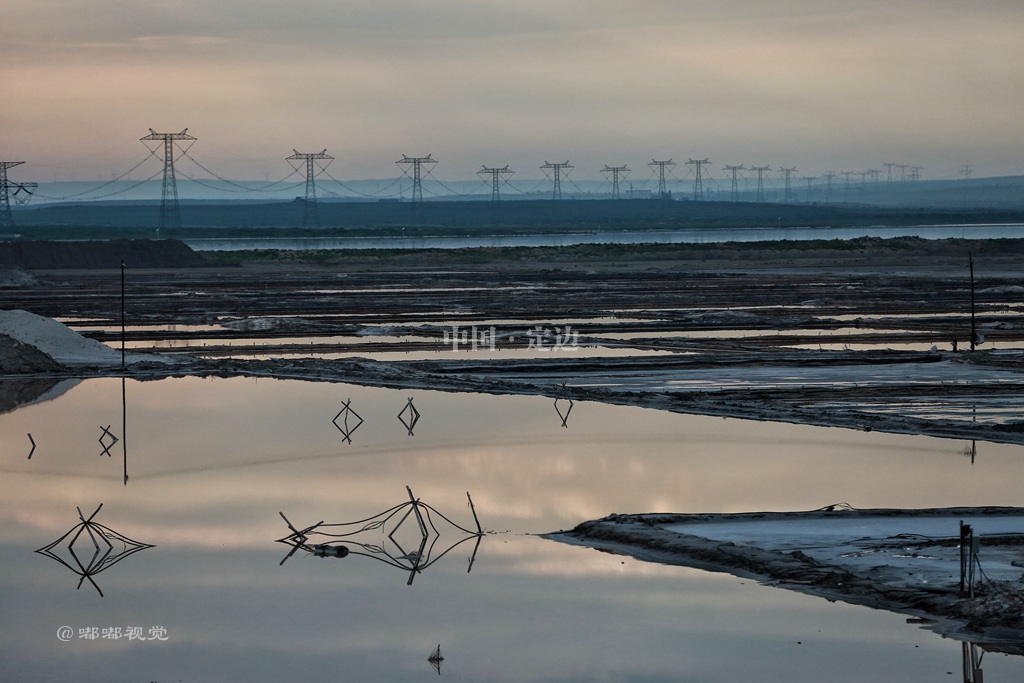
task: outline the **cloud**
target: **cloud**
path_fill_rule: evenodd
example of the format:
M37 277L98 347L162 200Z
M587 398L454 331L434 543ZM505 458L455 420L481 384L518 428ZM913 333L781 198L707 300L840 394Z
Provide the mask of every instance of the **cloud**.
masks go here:
M982 11L966 3L928 0L844 3L804 1L705 3L651 0L626 3L597 0L538 1L444 0L249 2L241 12L236 3L179 1L154 6L120 0L83 3L11 1L0 31L0 77L8 106L0 115L0 126L19 133L7 148L43 163L55 161L60 151L81 146L83 135L120 139L153 125L192 129L202 139L269 161L292 147L331 147L339 158L338 172L390 173L397 155L431 153L445 160L439 175L464 175L483 162L538 166L546 155L576 157L580 168L642 160L654 153L730 157L730 164L789 154L798 158L776 162L819 166L849 154L858 165L897 152L921 156L906 160L926 165L962 163L969 152L1010 170L1017 163L1004 141L1023 134L1024 79L1017 66L1024 58L1019 32L1024 7L1017 2L989 2ZM240 165L224 173L255 171Z

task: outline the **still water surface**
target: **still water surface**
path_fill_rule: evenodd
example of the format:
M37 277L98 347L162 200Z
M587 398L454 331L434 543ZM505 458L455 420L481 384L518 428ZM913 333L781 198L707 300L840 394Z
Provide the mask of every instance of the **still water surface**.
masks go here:
M493 247L551 247L587 244L669 244L798 240L812 240L853 239L861 237L889 238L911 236L933 239L959 238L982 239L1019 238L1024 234L1024 225L944 225L940 226L884 226L820 228L802 227L760 227L717 229L661 230L608 230L563 234L554 233L540 234L410 237L290 238L196 238L183 240L190 248L201 251L228 251L258 249L304 250L331 249L443 249Z
M646 563L536 537L614 512L698 512L811 509L843 501L860 508L965 505L1024 505L1024 448L980 443L972 463L963 442L692 416L591 403L567 405L539 397L501 397L276 380L187 378L145 382L110 379L83 381L55 398L0 415L2 600L5 636L0 645L0 679L14 681L273 681L286 680L425 681L438 677L426 657L441 644L443 679L459 681L913 681L960 680L962 645L907 623L904 616L826 601L727 575ZM289 534L280 511L296 526L364 519L407 500L406 485L423 501L463 526L474 527L467 491L486 534L473 557L473 543L462 543L409 581L409 572L366 557L318 558L300 552L280 565L290 548L273 541ZM58 539L103 504L94 521L133 540L151 545L90 578L101 591L60 563L33 551ZM982 664L988 683L1023 680L1024 658L987 653ZM86 639L79 634L90 628L164 628L166 640ZM346 439L332 421L348 400L364 422ZM397 417L411 396L421 416L412 433ZM443 527L438 547L464 537ZM57 639L61 626L71 627L68 643ZM78 555L92 556L92 543L86 540Z

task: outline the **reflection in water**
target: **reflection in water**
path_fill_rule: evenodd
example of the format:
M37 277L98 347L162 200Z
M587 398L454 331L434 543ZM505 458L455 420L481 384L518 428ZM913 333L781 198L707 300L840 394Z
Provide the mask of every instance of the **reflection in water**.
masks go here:
M439 644L428 658L428 661L437 673L439 676L441 673L441 665L445 658L441 655L440 644Z
M563 428L567 428L567 421L572 410L574 404L571 398L569 399L564 399L556 398L554 401L554 407L561 420L561 425ZM564 414L559 405L560 400L566 405Z
M414 497L411 488L407 486L409 500L371 517L353 522L326 524L322 521L299 531L283 513L279 513L293 533L276 541L293 547L281 561L282 566L299 548L317 557L343 558L352 555L364 555L409 572L407 585L411 585L416 574L423 571L461 544L476 539L466 572L471 571L481 539L484 533L477 517L472 499L467 491L467 498L477 529L473 531L458 524L431 506ZM435 516L464 536L449 544L439 543L441 535L435 522ZM381 543L372 543L367 539L368 533L375 531L386 536ZM344 539L344 544L328 540L323 543L309 543L314 536L330 539ZM411 519L415 519L415 528L410 532Z
M77 587L80 588L85 578L89 580L102 597L103 593L92 577L107 569L127 557L141 550L155 546L135 541L101 524L92 521L102 507L102 503L87 520L77 507L80 522L57 540L35 551L57 561L81 577ZM76 551L75 547L85 530L93 544L93 554L85 564L79 556L80 551L83 557L87 555L88 549ZM58 546L71 535L66 547L67 554L62 557ZM104 544L106 548L101 548L100 541Z
M118 437L111 433L111 424L105 427L101 426L102 433L98 440L103 449L101 455L105 455L111 458L110 448L114 446L119 441Z
M343 402L343 407L332 421L335 426L342 434L346 443L352 444L351 436L357 428L363 424L363 418L351 408L351 398ZM350 417L355 419L355 423L350 426L349 421ZM343 417L342 425L338 423L338 419Z
M964 683L983 683L983 672L981 666L981 662L985 652L976 644L972 642L962 642L963 676Z
M724 575L648 563L545 541L535 536L617 512L724 512L811 509L836 500L862 507L1024 506L1024 446L979 442L985 456L972 465L960 453L970 442L686 415L594 402L572 412L573 430L562 428L549 396L497 396L264 379L185 377L152 382L132 380L133 487L122 487L110 461L95 457L96 427L116 420L121 378L87 379L54 400L41 400L0 416L0 558L5 636L0 642L0 670L18 682L123 680L125 670L146 671L147 680L319 680L344 670L349 679L399 683L430 675L423 660L441 642L449 675L468 680L550 681L555 670L562 680L691 680L855 683L898 679L903 683L955 680L962 645L906 623L905 616L837 603ZM489 529L511 530L490 540L467 576L463 564L477 538L435 520L442 533L431 559L454 541L469 538L408 590L398 590L412 563L404 559L401 571L355 557L280 561L292 547L267 542L293 532L275 513L283 509L299 531L316 520L354 521L406 500L404 486L475 533L464 492L470 491ZM115 529L175 552L143 553L114 572L115 590L98 602L89 591L66 592L67 575L28 551L67 532L70 512L85 501L116 505ZM170 629L173 651L110 641L59 643L51 633L67 621L74 627L161 623ZM344 397L370 417L340 457L337 430L323 414ZM1024 681L1024 656L984 656L986 682ZM394 417L411 394L429 408L410 439ZM422 542L414 512L395 537L410 552ZM310 533L300 556L317 544L363 551L351 542ZM395 514L387 531L363 532L355 540L392 547L386 533L410 507ZM73 548L86 568L95 548L84 530ZM42 455L27 462L28 432L41 435ZM84 575L66 547L74 532L51 550ZM335 599L309 600L311 588L345 596L343 613ZM360 527L311 530L339 533Z
M413 404L413 398L409 397L405 406L402 411L398 414L398 418L406 428L409 436L414 436L414 429L421 416L419 412Z

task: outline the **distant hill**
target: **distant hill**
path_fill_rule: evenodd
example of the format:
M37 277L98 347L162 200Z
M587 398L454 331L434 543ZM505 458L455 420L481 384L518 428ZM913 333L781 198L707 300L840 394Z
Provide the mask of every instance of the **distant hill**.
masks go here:
M770 227L845 227L850 226L1014 223L1024 222L1024 200L1016 208L1007 200L1002 207L958 205L950 198L947 206L939 200L954 191L935 190L932 206L904 206L856 203L764 203L651 199L603 200L433 201L414 204L406 202L324 202L318 203L319 225L303 226L304 201L270 202L183 202L180 209L183 228L159 230L159 202L100 202L44 205L15 211L12 232L30 239L107 239L123 237L158 237L162 238L292 236L373 236L501 233L570 232L603 230ZM989 184L978 187L978 192L1008 197L1024 188L1014 183L998 190Z

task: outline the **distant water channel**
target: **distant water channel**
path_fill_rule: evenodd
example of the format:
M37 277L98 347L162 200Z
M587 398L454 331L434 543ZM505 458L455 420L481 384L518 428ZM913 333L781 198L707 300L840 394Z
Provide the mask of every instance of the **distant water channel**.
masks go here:
M469 236L301 238L194 238L183 241L197 251L229 251L266 249L295 250L372 249L447 249L485 247L550 247L589 244L670 244L791 240L812 240L851 239L862 237L890 238L912 236L930 239L962 238L983 239L1024 237L1024 225L945 225L941 226L883 226L848 228L762 227L731 229L671 230L599 230L587 232L569 233L503 235L485 234Z
M842 502L861 508L1024 504L1024 447L683 415L593 403L567 404L536 396L496 396L267 379L181 379L153 381L90 379L53 388L4 385L6 397L45 391L37 402L0 414L0 562L5 636L0 643L0 678L16 682L341 680L395 682L437 680L429 655L440 645L442 679L459 681L681 681L836 683L887 680L915 683L961 680L963 646L910 623L905 615L836 603L725 574L656 564L541 539L538 535L612 513L804 510ZM364 547L351 542L348 557L321 557L274 541L309 526L357 521ZM465 529L487 531L479 540L433 515L426 546L414 513L399 527L364 521L410 501L410 494ZM1024 681L1024 658L988 653L982 662L987 683ZM430 557L418 572L408 569L420 547Z

